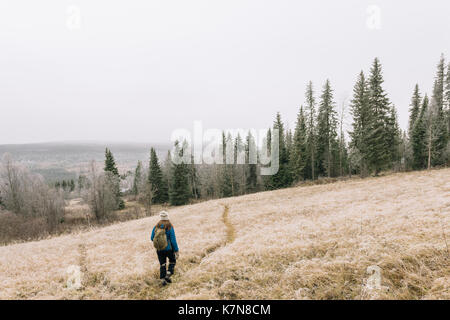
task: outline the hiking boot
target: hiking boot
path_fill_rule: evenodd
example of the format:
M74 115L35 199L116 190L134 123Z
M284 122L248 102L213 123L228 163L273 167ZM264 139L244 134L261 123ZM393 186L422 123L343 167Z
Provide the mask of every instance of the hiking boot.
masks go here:
M168 275L164 280L168 283L172 283L172 281Z
M161 283L163 285L161 286L165 286L169 283L165 280L167 279L162 279Z

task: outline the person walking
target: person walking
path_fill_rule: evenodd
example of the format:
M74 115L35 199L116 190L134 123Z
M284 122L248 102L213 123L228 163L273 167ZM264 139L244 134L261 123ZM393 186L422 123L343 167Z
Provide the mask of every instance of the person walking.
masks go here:
M179 255L179 250L176 239L174 228L169 219L169 215L166 211L162 211L158 214L160 215L160 220L152 230L151 239L155 247L160 265L160 277L162 285L164 286L172 282L170 278L174 273L174 269ZM167 258L169 261L168 270L166 269L167 263Z

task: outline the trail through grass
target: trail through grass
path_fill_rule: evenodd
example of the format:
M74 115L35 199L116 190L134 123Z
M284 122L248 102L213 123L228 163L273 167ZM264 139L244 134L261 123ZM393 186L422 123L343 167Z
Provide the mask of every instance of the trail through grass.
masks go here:
M234 227L230 221L229 218L229 207L228 205L224 205L223 218L223 223L225 224L227 232L227 241L226 239L227 244L230 243L232 243L235 239L235 231Z

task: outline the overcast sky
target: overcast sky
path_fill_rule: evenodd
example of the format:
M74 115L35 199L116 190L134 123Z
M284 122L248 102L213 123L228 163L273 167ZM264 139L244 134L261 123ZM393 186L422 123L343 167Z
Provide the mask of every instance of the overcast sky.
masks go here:
M374 57L379 57L383 67L386 89L391 100L398 107L400 126L406 127L410 99L414 85L418 82L422 91L430 92L440 54L450 57L450 1L399 1L349 1L295 1L131 0L123 1L101 0L1 0L0 8L0 144L52 141L87 140L166 142L175 128L191 129L194 120L202 120L204 128L264 128L270 126L278 110L293 128L299 105L304 103L305 86L310 79L318 91L328 77L334 89L337 105L351 98L353 85L361 69L368 72Z

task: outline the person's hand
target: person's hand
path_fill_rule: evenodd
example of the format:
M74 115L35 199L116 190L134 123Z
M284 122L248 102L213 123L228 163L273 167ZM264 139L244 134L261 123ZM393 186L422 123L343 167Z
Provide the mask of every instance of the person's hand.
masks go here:
M179 257L179 251L175 252L175 258L178 259Z

